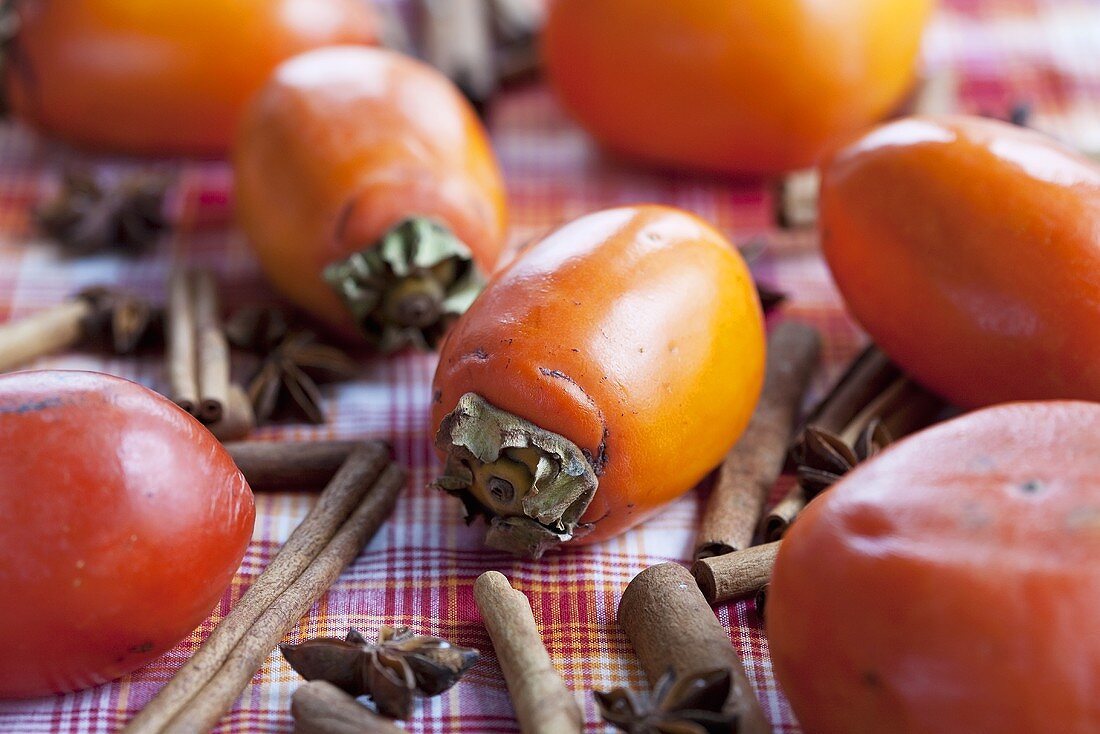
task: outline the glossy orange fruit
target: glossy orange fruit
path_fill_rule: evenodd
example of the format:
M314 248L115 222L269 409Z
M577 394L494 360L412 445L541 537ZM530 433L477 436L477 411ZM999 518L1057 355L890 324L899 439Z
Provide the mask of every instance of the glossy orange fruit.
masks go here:
M437 339L448 318L465 309L477 289L463 289L471 270L490 273L503 245L506 211L503 181L485 131L468 103L447 79L426 64L387 50L335 46L304 54L281 65L251 106L239 135L235 155L238 217L267 276L284 295L332 326L351 333L358 326L376 342L404 343ZM413 226L382 243L385 233L410 218L419 220L422 231ZM342 263L354 265L351 276L344 270L326 282L325 269ZM355 303L355 293L369 290L375 301Z
M251 538L254 518L253 494L229 455L205 428L170 401L135 383L107 375L81 372L34 371L0 375L0 584L5 598L0 608L0 698L29 697L74 690L105 682L137 669L176 645L205 619L231 581Z
M17 116L47 134L80 146L141 154L221 155L229 148L243 106L281 60L312 48L339 43L376 43L377 22L365 3L358 0L191 0L180 2L158 0L14 0L19 20L18 33L6 52L10 61L4 88Z
M911 86L923 29L934 0L708 0L553 0L549 7L543 47L550 82L562 103L596 139L615 152L665 165L738 173L772 173L811 165L833 142L874 122L891 110Z
M491 516L490 545L534 555L559 542L593 542L609 538L641 522L700 481L721 459L745 428L761 390L765 352L763 318L753 282L744 261L726 239L708 224L685 212L661 206L633 206L597 212L568 223L531 246L492 279L486 289L445 340L434 382L433 425L439 428L436 444L449 460L437 485L466 499L468 511Z
M1100 400L1100 230L1100 167L1042 135L1001 122L975 118L947 117L897 120L861 137L835 155L824 168L820 220L825 258L852 314L891 357L924 384L960 405L971 407L1018 399L1078 398Z
M775 566L768 599L767 631L774 672L806 732L821 734L971 734L975 732L1083 734L1100 730L1100 703L1095 694L1100 667L1100 506L1095 483L1100 467L1100 405L1085 402L1013 403L982 410L914 434L860 467L810 504L785 537Z

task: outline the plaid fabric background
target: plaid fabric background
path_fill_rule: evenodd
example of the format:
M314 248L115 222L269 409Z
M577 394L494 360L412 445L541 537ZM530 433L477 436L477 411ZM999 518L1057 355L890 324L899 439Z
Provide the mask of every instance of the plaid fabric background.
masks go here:
M614 621L620 593L637 572L658 561L688 561L704 491L691 492L641 528L597 546L573 549L530 563L480 548L481 526L465 527L457 501L424 489L437 467L429 435L429 385L436 357L405 353L389 360L364 357L362 378L327 391L327 426L265 428L256 436L273 440L366 436L391 441L399 461L410 468L409 485L394 514L353 565L290 634L291 641L318 635L341 636L352 626L371 636L383 624L403 625L484 651L481 659L461 683L444 695L425 701L405 727L414 732L517 732L505 685L472 598L472 581L485 569L499 569L530 597L538 625L553 660L583 708L588 732L603 732L589 690L645 685L629 643ZM240 235L231 229L231 172L223 162L161 163L95 160L43 141L19 127L0 130L0 321L31 314L92 283L116 284L158 299L173 256L218 271L227 308L270 297ZM752 266L761 281L790 293L791 302L782 315L816 323L826 338L826 364L815 384L818 393L859 347L862 337L845 315L810 235L783 234L770 229L770 198L765 185L653 174L608 160L564 117L544 88L536 86L510 91L494 106L489 122L511 193L512 239L519 242L553 224L608 205L657 200L695 211L743 242L762 236L770 245ZM1002 114L1021 101L1032 106L1034 124L1081 146L1100 151L1100 0L953 0L945 2L926 42L927 66L958 69L960 110ZM104 256L72 261L60 259L54 246L35 241L27 210L56 187L60 166L75 161L113 172L140 165L181 171L178 234L156 254L136 261ZM260 572L311 505L310 494L260 494L254 540L230 589L205 623L167 655L122 680L69 695L0 704L0 732L114 732L145 703L196 648ZM301 679L274 653L220 726L222 732L289 732L289 699ZM800 731L772 676L766 640L748 601L716 608L778 732ZM164 382L159 360L119 360L71 354L42 360L37 366L103 370L158 387Z

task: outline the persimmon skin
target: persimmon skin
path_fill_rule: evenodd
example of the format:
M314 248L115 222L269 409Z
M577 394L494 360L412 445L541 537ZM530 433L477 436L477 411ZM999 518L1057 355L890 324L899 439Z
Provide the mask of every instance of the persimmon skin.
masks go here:
M571 441L597 461L598 489L580 522L595 524L591 532L569 542L579 544L598 542L631 528L697 484L719 462L747 425L762 386L765 347L763 317L751 276L739 254L719 232L691 214L667 207L648 205L605 210L573 220L531 246L497 274L444 340L433 385L432 425L437 427L465 393L477 393L491 404Z
M900 119L867 134L836 154L824 167L820 220L824 254L851 313L896 362L932 389L965 408L1013 400L1066 398L1100 400L1100 282L1095 275L1100 269L1100 167L1040 134L996 121L962 117Z
M742 174L773 173L812 165L831 144L879 120L896 105L912 84L922 31L934 0L843 0L823 3L812 0L555 0L550 4L542 48L549 79L561 103L596 139L615 152L669 166Z
M45 371L0 375L0 585L5 591L0 611L0 698L21 698L75 690L108 681L141 667L178 643L205 619L230 583L251 538L254 519L253 494L227 452L206 429L170 401L137 384L112 376L83 372Z
M909 437L857 469L809 505L785 537L775 566L768 596L767 631L774 671L804 729L815 734L969 734L973 732L1083 734L1100 730L1100 703L1094 694L1100 678L1100 629L1095 612L1100 602L1100 540L1096 480L1100 459L1094 447L1100 434L1100 405L1066 401L1006 404L975 412Z
M223 155L230 147L243 107L280 61L312 48L343 43L377 43L377 21L364 3L353 0L194 0L185 3L142 0L19 0L20 26L5 87L17 117L46 134L78 146L117 152L150 155Z
M437 71L414 59L382 49L335 47L306 53L281 65L251 105L240 131L234 155L238 217L267 276L284 295L335 328L353 335L355 327L344 306L321 275L325 267L373 243L390 227L409 216L426 216L445 224L471 249L475 263L485 273L491 272L502 249L506 222L506 202L502 177L486 134L474 111L453 85Z

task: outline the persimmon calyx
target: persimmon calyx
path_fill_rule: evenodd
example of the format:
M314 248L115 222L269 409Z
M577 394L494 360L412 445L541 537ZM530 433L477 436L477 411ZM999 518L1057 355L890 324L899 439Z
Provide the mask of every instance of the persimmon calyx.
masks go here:
M494 548L537 559L547 550L587 532L591 527L579 522L599 486L595 471L579 447L569 440L494 406L475 393L467 393L443 420L436 436L436 447L447 456L443 474L431 485L464 500L468 522L481 514L491 523L485 543Z
M452 322L467 310L484 286L485 280L474 263L470 249L444 225L428 218L414 217L401 221L370 246L326 267L324 277L344 303L367 339L382 352L390 352L410 345L426 349L435 345Z

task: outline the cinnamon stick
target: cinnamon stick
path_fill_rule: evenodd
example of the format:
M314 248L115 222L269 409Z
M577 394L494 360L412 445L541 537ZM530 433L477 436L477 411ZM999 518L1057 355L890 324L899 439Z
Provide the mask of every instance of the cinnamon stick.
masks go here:
M269 441L242 441L223 444L254 491L312 491L323 488L359 443L355 441L319 441L286 443Z
M815 168L793 172L778 183L774 193L774 219L779 229L801 229L813 227L818 219L818 203L820 188L820 174Z
M204 643L148 705L133 718L124 731L131 734L160 731L207 686L245 637L256 634L255 625L276 600L286 596L293 585L327 548L363 499L372 483L381 484L380 476L388 461L389 450L383 443L365 443L354 452L319 497L316 503L267 567ZM368 493L372 497L380 493L377 486Z
M618 619L640 660L651 686L670 668L679 679L715 669L729 669L732 683L725 710L737 712L739 723L738 734L761 734L772 731L726 631L718 621L691 574L679 564L665 563L645 569L629 583L618 606Z
M853 361L827 394L810 413L805 423L836 433L841 432L864 407L902 375L901 371L876 345L871 344Z
M84 336L84 323L92 315L93 307L87 299L77 298L53 306L21 319L0 325L0 372L6 371L37 358L75 345Z
M294 734L405 734L406 730L397 726L360 703L350 695L327 681L316 680L301 685L292 696L291 712L294 719Z
M399 492L405 482L405 471L391 463L358 506L325 547L294 582L259 617L212 678L162 730L167 733L184 734L211 729L232 706L242 691L278 644L335 581L347 565L352 562L392 511Z
M221 419L208 427L215 437L222 441L235 441L245 438L255 427L256 420L252 405L248 395L240 385L233 383L229 385L228 399ZM335 466L326 479L330 479L335 470Z
M761 398L745 433L727 456L720 470L706 508L696 542L695 559L704 558L742 550L750 545L771 488L782 471L804 394L820 355L821 338L816 328L789 320L776 327L768 341L766 374Z
M495 571L487 571L478 578L474 586L475 601L491 639L508 687L521 731L525 734L565 734L583 731L583 718L576 701L554 668L537 629L529 601L523 593L513 589L503 575Z
M697 560L692 569L692 573L708 602L712 605L757 592L769 582L780 542L776 541L720 556Z
M201 270L192 273L191 282L194 316L196 354L196 365L199 400L195 416L205 424L217 423L221 419L229 399L230 367L228 342L222 326L216 280L210 271Z
M781 539L785 534L796 517L805 507L808 502L808 498L805 489L799 484L795 484L780 502L765 515L761 523L761 534L766 542L773 542Z
M167 352L167 367L170 393L169 397L183 409L193 415L197 415L199 399L199 386L197 370L197 348L195 326L195 313L190 279L185 269L175 268L169 278L166 320Z

